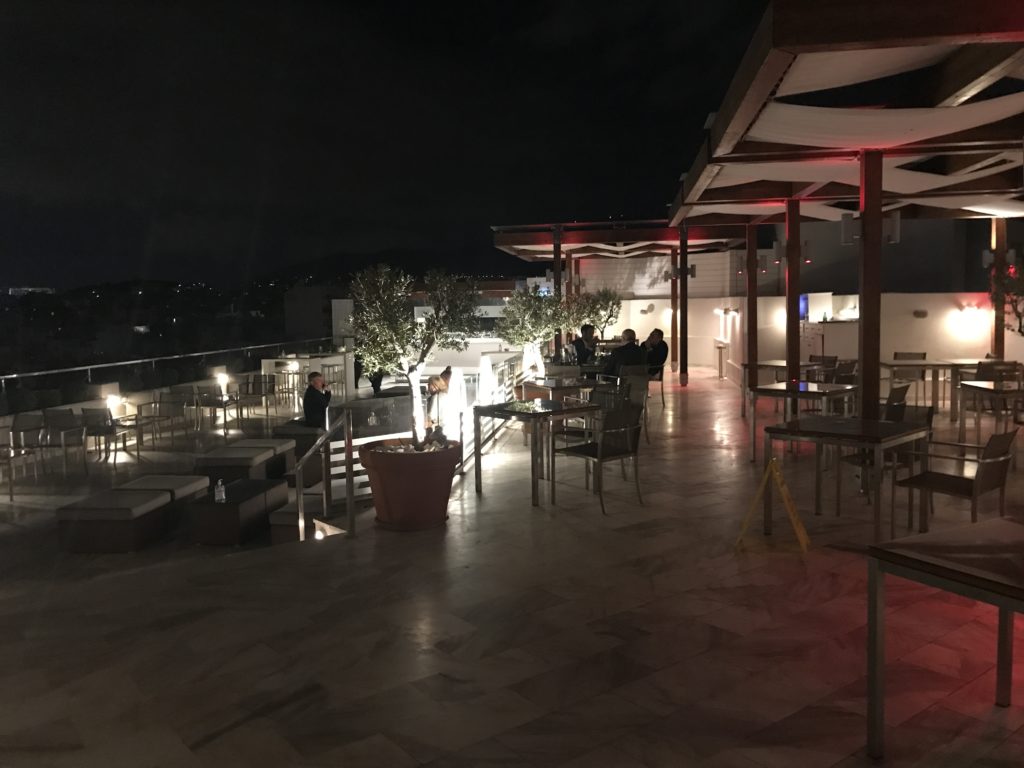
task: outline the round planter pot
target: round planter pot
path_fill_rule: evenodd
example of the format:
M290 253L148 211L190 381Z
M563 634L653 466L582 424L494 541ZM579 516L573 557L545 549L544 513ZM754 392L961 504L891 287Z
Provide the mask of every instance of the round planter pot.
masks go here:
M366 444L360 448L360 459L367 472L373 495L377 523L387 529L405 531L422 530L444 525L447 518L447 509L453 479L461 454L461 445L457 442L452 442L442 451L395 453L373 450L378 447L407 444L405 440L387 440Z

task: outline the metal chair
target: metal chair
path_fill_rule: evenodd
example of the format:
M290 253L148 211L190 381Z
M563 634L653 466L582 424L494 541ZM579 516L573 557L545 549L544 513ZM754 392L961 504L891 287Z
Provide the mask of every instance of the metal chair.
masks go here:
M833 378L834 383L841 384L856 384L857 372L857 361L844 361L837 362L834 373Z
M809 356L809 362L817 364L818 368L810 369L807 373L808 380L814 381L820 383L833 383L838 363L838 356L817 355L813 354Z
M629 402L642 408L644 413L643 428L646 443L650 443L647 407L649 396L649 375L645 366L622 366L620 379L628 386L627 395Z
M923 386L926 376L926 369L923 367L902 367L898 368L893 368L891 375L893 384L897 381L912 383L914 387L914 395L915 403L919 403L920 399L919 385ZM917 360L921 361L926 360L927 353L923 352L894 352L893 359L910 361Z
M41 456L45 445L44 425L43 415L35 413L19 413L14 416L9 432L8 450L12 458L11 470L13 474L13 457L26 458L32 458L33 476L38 479L38 472L37 457Z
M127 455L127 438L132 428L119 424L113 417L110 408L94 408L82 407L82 419L86 432L86 436L94 438L97 453L99 452L101 438L103 442L104 460L109 459L111 454L111 446L113 443L113 461L116 466L117 458L117 445L119 439L123 450Z
M602 514L607 514L603 497L603 466L606 462L632 460L634 481L639 502L643 505L637 460L643 408L633 403L623 403L620 407L600 413L595 419L593 438L588 442L556 449L555 454L582 458L585 462L585 484L589 488L591 464L595 472L594 487L599 497Z
M81 448L82 454L83 467L87 472L87 458L86 429L80 418L69 407L59 409L44 409L43 414L45 441L47 446L51 448L61 448L63 456L63 472L67 474L69 449L73 447Z
M947 471L926 470L896 483L899 487L919 490L927 494L928 516L934 513L933 495L937 493L971 500L971 523L978 521L978 501L980 497L993 491L999 491L999 516L1005 515L1005 489L1012 453L1012 448L1018 429L1009 432L992 435L985 445L934 441L929 445L952 447L962 451L974 451L978 456L919 453L915 455L952 462L953 466ZM919 527L922 532L927 530L927 516L920 521ZM913 508L912 502L907 515L912 516Z

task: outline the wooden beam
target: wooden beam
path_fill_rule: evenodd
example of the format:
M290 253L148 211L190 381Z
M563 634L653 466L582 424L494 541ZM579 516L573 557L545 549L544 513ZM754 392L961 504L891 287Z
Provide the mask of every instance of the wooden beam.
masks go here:
M927 4L886 0L859 0L855 4L844 0L774 0L769 11L773 16L773 46L792 53L846 50L860 50L898 46L1011 42L1024 42L1024 8L1020 3L1003 0L975 0L967 7L962 0L928 0Z
M800 381L800 319L799 314L800 286L800 270L802 259L800 201L796 199L786 200L786 303L786 344L787 380L791 382Z
M669 218L669 226L679 226L688 215L687 201L699 198L710 186L721 170L721 166L711 161L711 149L709 144L706 140L701 146L695 159L690 169L681 181L680 188L670 207Z
M662 243L669 247L678 241L678 229L673 226L619 229L610 227L595 229L561 231L561 243L565 246L600 244L645 242L650 243ZM542 230L517 232L499 231L494 232L494 245L499 248L522 246L553 246L554 227ZM728 223L720 224L708 223L691 227L691 240L711 240L736 239L746 237L743 223Z
M772 8L763 17L728 89L709 131L710 158L731 152L734 146L741 140L788 69L794 58L792 54L779 49L775 42L776 31L774 27Z
M994 255L992 292L994 312L994 322L991 351L996 358L1005 359L1006 303L1001 280L997 279L1005 276L1007 269L1007 253L1008 249L1007 230L1007 221L1003 218L992 218L991 223L991 247Z
M679 245L680 274L679 305L678 321L679 327L679 382L681 386L687 386L688 382L688 316L689 228L685 223L678 229Z
M671 371L676 372L678 368L680 340L679 335L679 296L680 270L679 247L672 248L670 260L671 276L670 284L671 294L671 323L670 334L671 338L670 357ZM665 374L663 370L662 374L663 378Z
M757 249L757 226L752 224L747 226L746 254L746 359L748 388L752 389L758 385L758 281L759 269ZM745 398L748 394L744 392L740 395Z
M961 47L940 63L934 70L934 79L931 85L932 95L928 101L938 107L957 106L964 103L1013 71L1024 63L1024 47L1018 43L998 43L994 44L971 44Z
M553 249L553 272L554 294L559 301L562 297L562 265L561 242L562 232L560 227L556 226L552 231ZM556 359L561 360L562 342L562 334L561 329L556 329L554 336L555 355Z
M882 248L882 152L870 150L862 152L861 165L861 196L859 205L861 224L860 253L859 320L859 375L860 413L863 418L876 420L879 416L880 381L881 252Z

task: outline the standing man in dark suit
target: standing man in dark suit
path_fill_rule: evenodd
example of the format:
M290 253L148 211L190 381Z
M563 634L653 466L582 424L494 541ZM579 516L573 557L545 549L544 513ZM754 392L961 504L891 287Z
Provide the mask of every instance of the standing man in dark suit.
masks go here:
M636 342L636 332L632 329L625 329L622 333L623 344L612 351L610 359L603 372L608 375L618 375L621 366L643 365L644 361L644 351Z
M326 429L326 414L331 396L331 391L325 389L325 382L321 372L309 372L308 377L308 385L303 397L303 404L304 418L306 426Z

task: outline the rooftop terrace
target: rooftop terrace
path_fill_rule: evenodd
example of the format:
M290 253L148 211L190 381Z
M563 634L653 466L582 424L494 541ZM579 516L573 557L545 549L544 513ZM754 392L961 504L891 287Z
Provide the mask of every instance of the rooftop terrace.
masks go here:
M505 430L483 456L484 495L475 495L470 474L455 479L447 527L408 535L379 530L362 511L356 536L269 547L259 542L242 549L197 547L178 538L131 555L68 555L57 549L53 510L60 502L143 471L188 469L194 452L225 440L221 432L198 435L187 451L162 445L114 467L101 462L88 478L52 474L23 486L16 503L1 505L0 763L12 766L476 766L843 766L864 764L866 543L872 539L870 508L858 496L851 466L843 515L812 515L814 460L805 449L784 456L784 471L813 544L805 556L782 524L770 539L752 532L739 552L732 546L761 474L749 461L748 424L739 417L736 387L695 369L687 389L668 386L666 407L651 401L651 443L640 448L644 506L614 470L605 479L609 514L604 518L583 485L582 467L560 459L558 503L529 507L528 455L516 430ZM1017 766L1024 751L1024 707L993 708L995 609L896 579L889 579L887 731L892 765ZM933 527L946 528L969 520L966 504L938 499ZM1016 471L1010 479L1009 513L1024 514L1024 482Z

